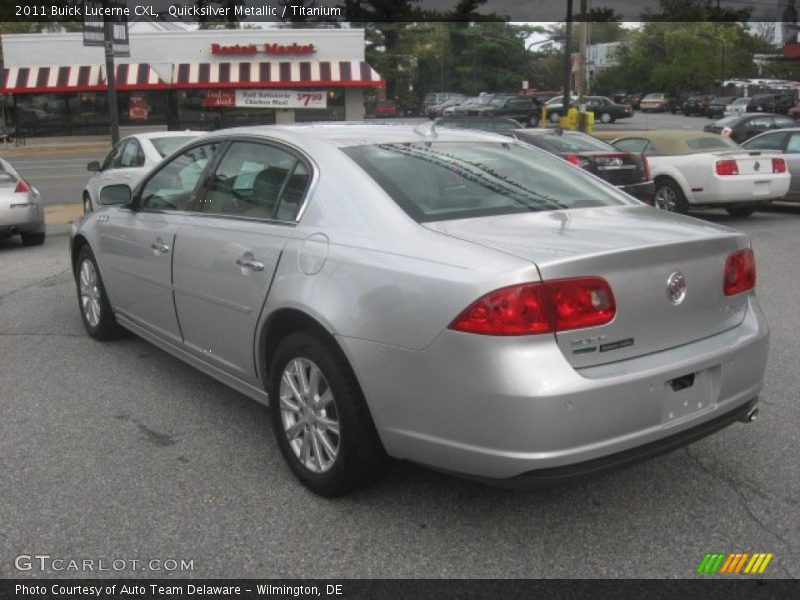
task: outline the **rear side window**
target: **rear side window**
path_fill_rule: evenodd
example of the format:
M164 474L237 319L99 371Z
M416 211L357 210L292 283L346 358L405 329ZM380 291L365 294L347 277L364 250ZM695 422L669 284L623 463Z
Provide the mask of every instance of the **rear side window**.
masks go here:
M595 180L580 169L544 152L517 143L477 142L430 142L373 145L345 148L344 152L366 171L406 213L418 222L437 221L505 214L624 204L626 200L612 189L598 186Z
M617 140L613 145L618 149L628 152L637 153L644 153L649 143L648 139L640 138L629 138L627 139Z

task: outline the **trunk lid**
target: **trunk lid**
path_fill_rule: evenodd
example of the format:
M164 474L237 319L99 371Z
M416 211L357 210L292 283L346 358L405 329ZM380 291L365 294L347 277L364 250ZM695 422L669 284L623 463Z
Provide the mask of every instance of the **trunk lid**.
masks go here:
M750 244L744 234L716 225L642 206L626 206L577 209L428 223L426 227L437 232L508 253L536 264L543 280L585 276L600 276L607 280L615 296L617 310L615 319L607 325L558 333L555 337L565 357L576 369L626 359L675 347L722 332L739 324L746 313L746 294L726 297L723 291L723 271L727 255ZM682 302L674 305L668 294L667 282L674 273L681 273L686 283L686 295Z

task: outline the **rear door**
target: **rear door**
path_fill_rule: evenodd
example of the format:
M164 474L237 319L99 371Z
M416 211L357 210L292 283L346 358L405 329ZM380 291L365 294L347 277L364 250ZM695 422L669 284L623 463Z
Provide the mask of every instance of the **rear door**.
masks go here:
M183 224L195 198L195 190L208 163L212 160L219 144L212 143L194 147L181 154L155 172L143 185L135 200L136 210L118 209L107 211L97 218L101 248L98 257L110 299L115 311L156 335L176 344L182 341L181 331L175 313L172 284L172 264L176 233Z
M173 267L176 308L186 347L203 360L245 381L256 383L254 352L256 326L285 244L292 235L311 177L310 163L286 147L259 142L241 140L231 142L198 198L197 213L185 221L177 236Z

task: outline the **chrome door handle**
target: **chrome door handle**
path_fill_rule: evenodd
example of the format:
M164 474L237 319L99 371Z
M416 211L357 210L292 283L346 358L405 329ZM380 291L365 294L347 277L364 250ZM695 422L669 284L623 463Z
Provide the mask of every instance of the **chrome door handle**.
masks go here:
M165 244L162 242L153 242L150 247L154 250L161 253L165 253L169 252L170 248L167 244Z
M250 258L246 258L242 257L237 260L236 264L243 268L249 269L253 271L263 271L265 267L263 262L257 261Z

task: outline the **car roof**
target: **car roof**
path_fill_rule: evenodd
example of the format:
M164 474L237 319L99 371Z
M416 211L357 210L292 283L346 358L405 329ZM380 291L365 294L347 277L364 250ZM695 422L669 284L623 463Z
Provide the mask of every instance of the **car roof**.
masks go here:
M437 129L433 123L407 123L377 124L361 122L323 122L317 123L281 125L249 126L220 130L207 134L205 138L212 139L220 137L243 136L262 137L281 140L288 143L303 146L313 145L321 142L334 147L343 147L389 143L397 143L465 141L499 141L508 142L508 138L499 135L471 130L441 128Z
M179 131L166 131L146 132L134 134L126 137L132 138L149 139L154 139L172 137L195 137L205 132L187 130L183 130Z

